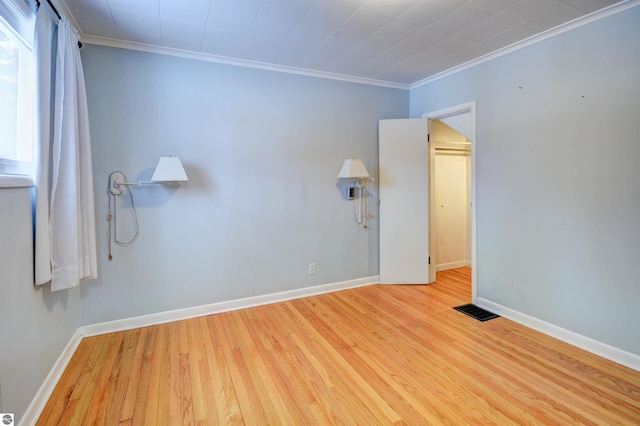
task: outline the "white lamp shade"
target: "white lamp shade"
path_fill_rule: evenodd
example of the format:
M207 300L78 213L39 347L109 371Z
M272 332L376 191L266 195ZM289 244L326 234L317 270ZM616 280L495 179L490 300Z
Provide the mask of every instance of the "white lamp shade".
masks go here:
M340 172L337 178L351 178L355 179L362 178L369 178L369 174L366 169L361 159L355 158L350 159L346 159Z
M151 181L158 182L187 181L188 179L185 170L179 157L160 157L160 159L151 178Z

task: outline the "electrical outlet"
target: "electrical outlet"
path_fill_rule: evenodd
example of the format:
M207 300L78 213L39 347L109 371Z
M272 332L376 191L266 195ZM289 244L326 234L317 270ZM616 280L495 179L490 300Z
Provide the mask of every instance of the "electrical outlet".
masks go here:
M356 196L356 192L357 188L355 187L348 187L347 190L347 199L352 200L354 200Z
M309 263L308 272L309 275L315 275L316 273L316 263Z

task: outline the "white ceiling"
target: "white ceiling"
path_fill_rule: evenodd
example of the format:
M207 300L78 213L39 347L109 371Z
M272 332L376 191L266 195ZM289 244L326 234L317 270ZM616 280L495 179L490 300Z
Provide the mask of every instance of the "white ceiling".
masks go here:
M78 26L83 41L135 47L132 43L182 51L234 59L403 84L415 83L563 24L615 4L627 2L616 0L63 0Z

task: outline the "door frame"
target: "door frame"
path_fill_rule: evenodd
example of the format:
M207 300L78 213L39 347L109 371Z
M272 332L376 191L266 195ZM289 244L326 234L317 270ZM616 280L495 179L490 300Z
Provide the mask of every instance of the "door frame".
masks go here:
M426 118L430 120L440 119L449 116L465 113L470 113L471 119L471 133L468 138L471 140L471 254L472 276L472 287L471 291L472 299L472 303L477 303L477 247L476 176L477 168L476 164L477 150L476 125L476 101L470 102L423 114L421 118ZM429 143L429 153L428 164L430 176L429 181L429 253L434 259L429 266L429 282L434 282L436 278L436 262L435 258L437 245L435 223L435 205L433 196L435 193L435 152L434 145Z

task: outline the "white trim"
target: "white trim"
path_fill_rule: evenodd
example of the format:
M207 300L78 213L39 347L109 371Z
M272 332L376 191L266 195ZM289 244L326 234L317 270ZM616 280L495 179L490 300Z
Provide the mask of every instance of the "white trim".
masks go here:
M83 337L79 329L77 329L50 370L44 381L40 387L20 420L19 425L34 425L39 418L49 399L62 375L80 343Z
M83 338L103 334L127 330L208 315L243 309L339 291L371 285L379 283L379 276L369 277L292 290L211 304L112 321L88 325L79 327L73 335L47 376L25 412L19 425L34 425L37 421L64 371Z
M34 21L35 15L26 2L18 0L8 0L0 2L0 19L3 19L18 38L30 49L32 48Z
M131 42L92 36L81 37L83 44L91 44L146 52L158 54L205 61L251 68L293 74L349 82L396 89L409 90L410 84L399 83L347 75L280 65L229 57L221 56L199 52L195 52L172 48L155 46L147 44Z
M82 38L82 34L80 31L80 26L77 21L75 17L67 5L65 0L51 0L59 13L66 18L71 23L72 23L76 30L78 31L80 39Z
M476 179L477 177L477 150L478 148L476 126L476 101L472 101L467 103L462 104L423 114L422 117L429 119L437 119L457 114L469 112L471 115L471 134L469 138L471 141L471 169L472 173L471 182L471 258L472 277L471 280L472 287L471 289L472 303L476 303L478 291L477 272L478 267L477 258L477 185ZM430 229L429 233L430 237L430 250L435 247L435 238L431 241L431 235L436 233ZM428 161L432 161L431 157Z
M406 90L412 90L472 67L499 57L560 34L640 5L640 0L626 0L578 18L500 49L411 84L393 82L305 69L226 57L198 52L194 52L177 49L87 35L81 32L81 28L67 6L66 2L62 0L62 8L69 19L73 21L80 34L80 40L84 43L127 49L227 64L274 71L357 83Z
M0 176L22 176L30 178L35 182L34 178L35 174L35 162L13 160L4 158L0 158ZM18 123L26 122L31 124L33 120L19 117L27 115L19 111L18 114ZM19 87L28 84L28 79L18 77L20 81ZM34 148L25 148L19 147L26 151L26 150ZM28 99L26 102L31 103ZM20 139L20 135L18 135L18 139ZM33 139L30 136L29 139Z
M4 174L0 173L0 189L7 188L18 188L31 187L35 185L33 177L28 175L20 175Z
M155 325L175 321L291 300L376 284L379 284L379 276L369 277L264 295L182 309L89 325L79 327L72 336L48 374L18 424L21 426L34 425L37 421L63 373L83 338L108 333ZM477 305L511 320L633 369L640 371L640 357L542 321L485 299L478 298Z
M80 38L83 43L128 49L206 61L308 76L406 90L411 90L504 55L549 38L640 5L640 0L626 0L578 18L500 49L411 84L393 82L306 69L220 56L216 55L125 41L95 36L86 35L80 31ZM62 9L67 12L66 16L74 22L77 29L81 28L63 0Z
M510 53L539 42L585 25L640 5L640 0L627 0L620 3L610 6L568 22L505 47L449 69L424 79L410 84L409 87L412 90L475 66Z
M436 265L436 272L438 272L464 267L471 267L471 262L467 261L456 261L438 265Z
M530 328L602 357L635 370L640 371L640 356L634 354L595 340L541 320L483 298L478 298L477 305L483 308Z
M307 297L370 285L379 283L379 275L358 279L275 293L215 303L193 307L168 311L112 321L88 325L80 327L82 336L85 337L155 325L181 320L259 306Z

